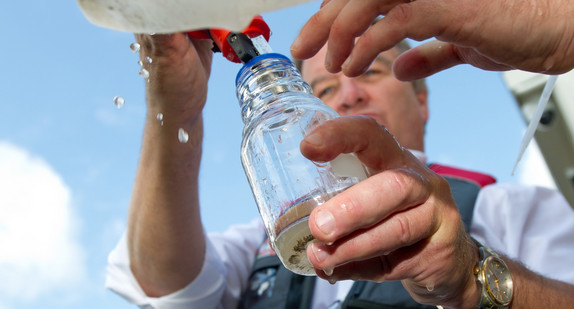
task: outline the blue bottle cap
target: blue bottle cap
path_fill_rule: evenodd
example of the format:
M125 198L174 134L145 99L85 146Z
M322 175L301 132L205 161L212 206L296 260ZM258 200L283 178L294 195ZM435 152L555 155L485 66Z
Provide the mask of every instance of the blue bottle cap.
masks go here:
M265 59L272 58L277 58L285 60L289 62L289 64L293 62L287 57L282 54L276 53L266 53L253 58L243 65L242 67L237 74L235 82L237 86L240 77L244 72L257 63Z

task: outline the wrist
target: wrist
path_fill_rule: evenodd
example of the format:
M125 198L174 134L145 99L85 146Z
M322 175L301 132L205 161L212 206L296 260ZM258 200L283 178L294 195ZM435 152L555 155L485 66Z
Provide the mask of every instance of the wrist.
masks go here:
M480 262L480 255L479 244L475 240L468 236L467 242L468 246L467 257L463 263L464 280L460 286L458 301L459 302L448 308L467 309L476 309L481 299L482 292L482 288L474 273L475 266Z
M482 287L480 283L477 279L475 272L476 265L478 265L481 259L480 249L479 248L480 244L472 238L469 239L470 246L472 250L470 269L469 268L470 277L467 283L467 287L465 290L463 297L463 305L459 308L469 308L476 309L481 300L482 296Z
M464 237L461 237L459 244L460 254L457 259L456 271L450 273L451 281L449 284L450 288L446 291L449 296L444 298L437 303L439 308L448 309L476 309L481 297L481 287L474 273L474 267L479 263L480 259L479 246L468 234L464 233Z
M149 148L148 152L153 153L165 153L168 157L172 157L170 160L178 161L172 156L183 156L187 160L196 155L201 156L203 136L203 120L202 113L195 115L186 115L174 113L159 109L153 109L149 108L147 113L144 130L144 147Z
M180 98L171 100L167 100L164 98L157 99L155 100L148 96L147 103L147 120L159 120L160 117L164 122L163 124L171 123L172 125L183 126L187 126L200 119L206 102L204 97L185 98L187 99Z

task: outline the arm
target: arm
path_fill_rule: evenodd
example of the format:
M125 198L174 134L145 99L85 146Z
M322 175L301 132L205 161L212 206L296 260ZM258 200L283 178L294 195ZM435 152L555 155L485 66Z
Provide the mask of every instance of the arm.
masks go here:
M459 64L466 63L487 70L507 70L513 68L536 72L555 74L566 72L574 67L574 2L566 0L546 1L467 1L445 0L434 1L422 0L368 0L364 1L324 1L320 9L306 24L292 47L292 53L295 58L307 58L313 56L328 40L329 52L326 62L327 69L332 72L343 71L346 75L357 76L363 73L379 52L389 49L405 38L409 38L420 41L434 37L440 41L425 44L401 55L394 64L395 75L402 80L412 80L424 77ZM370 23L380 14L386 16L370 28ZM360 38L355 44L355 36Z
M354 152L373 172L371 177L340 194L315 209L310 216L309 224L311 231L317 240L307 248L307 254L311 263L315 266L320 277L332 281L349 279L378 281L401 280L413 298L422 304L441 305L445 308L473 308L479 302L480 288L472 271L479 259L478 249L464 229L446 181L428 169L399 145L390 134L374 120L360 116L337 118L325 123L310 134L301 144L302 153L311 160L328 161L340 153ZM559 308L562 301L574 305L574 286L538 276L516 262L506 259L512 272L516 294L512 308L551 307L554 301ZM553 297L540 297L542 291Z
M514 288L514 293L513 300L511 304L511 308L571 308L574 304L574 286L570 284L556 280L550 279L535 273L529 270L523 265L506 257L505 261L510 269L513 280Z
M204 262L205 240L199 211L198 192L198 173L200 164L203 127L201 112L206 100L207 82L210 72L211 58L210 41L191 41L185 34L165 35L135 35L141 46L140 58L151 57L154 63L149 66L150 82L146 83L147 111L140 159L130 206L128 224L128 247L132 272L147 296L159 297L184 287L198 275ZM181 127L190 135L188 143L179 143L178 132ZM158 113L164 114L163 127L156 117Z

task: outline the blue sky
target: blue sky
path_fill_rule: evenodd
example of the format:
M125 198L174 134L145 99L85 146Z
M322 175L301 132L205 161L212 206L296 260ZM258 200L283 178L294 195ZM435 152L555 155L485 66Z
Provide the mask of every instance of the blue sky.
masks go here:
M107 255L123 232L138 158L145 111L144 82L138 74L138 57L128 47L134 40L131 34L96 27L85 19L75 1L12 1L0 11L0 25L3 29L0 53L0 309L31 308L134 308L119 297L103 288ZM429 78L431 116L427 129L427 153L430 160L491 173L501 181L521 182L522 170L539 171L531 166L539 166L535 154L527 154L516 176L510 176L525 126L511 95L505 87L500 73L484 72L464 65ZM233 79L241 66L216 56L205 112L204 158L201 173L201 200L205 226L208 231L221 231L233 223L248 221L258 215L239 160L239 149L242 127ZM273 31L270 43L275 51L289 55L289 47L298 30L318 6L318 1L262 15ZM120 110L113 105L114 96L123 96L125 104Z

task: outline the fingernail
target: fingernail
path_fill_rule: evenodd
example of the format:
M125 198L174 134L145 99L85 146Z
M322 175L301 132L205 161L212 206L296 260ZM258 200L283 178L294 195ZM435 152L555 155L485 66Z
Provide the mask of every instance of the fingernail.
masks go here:
M323 269L323 273L324 272L326 276L332 276L334 272L334 267L327 267Z
M314 146L321 146L323 142L322 143L322 138L318 135L320 134L313 134L313 133L305 137L305 141L310 144Z
M327 49L327 52L325 56L325 61L324 65L327 71L333 73L332 68L332 57L330 55L330 51L331 50Z
M291 45L290 48L291 53L296 52L300 49L300 42L301 40L299 36L298 36Z
M349 55L349 56L344 62L342 65L342 70L344 70L345 71L350 64L352 60L351 59L351 55Z
M325 61L325 64L324 65L327 71L332 73L332 68L331 70L332 65L330 59L327 58Z
M319 262L321 262L327 258L327 252L320 248L319 248L315 242L311 243L311 249L314 255L316 260Z
M335 220L333 216L330 211L324 210L320 210L316 213L315 218L315 223L318 228L322 232L326 235L328 235L332 234L335 227Z

